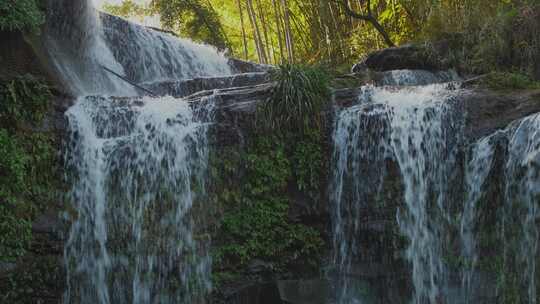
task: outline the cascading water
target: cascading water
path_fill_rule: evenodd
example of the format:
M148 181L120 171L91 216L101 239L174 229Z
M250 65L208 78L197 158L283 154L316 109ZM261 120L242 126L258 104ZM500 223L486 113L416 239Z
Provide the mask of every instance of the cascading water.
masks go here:
M137 94L132 86L104 70L103 66L116 71L120 74L124 74L123 68L115 59L109 47L105 41L100 18L98 13L93 7L90 1L75 0L77 1L50 1L48 9L46 28L44 32L44 44L51 64L51 68L56 70L55 75L59 75L61 83L75 95L108 94L124 95L124 96Z
M334 135L334 157L337 168L331 193L334 206L334 241L338 271L346 273L351 271L351 261L361 253L363 245L356 242L359 223L358 210L376 202L385 176L385 162L394 162L398 165L404 193L405 208L397 215L400 230L410 241L406 254L407 260L411 263L415 303L435 302L443 295L448 274L443 262L443 251L446 229L450 221L450 202L453 198L451 186L451 181L456 179L457 156L459 152L461 119L452 109L456 105L453 101L454 92L445 85L428 85L430 86L395 89L366 87L359 104L340 113ZM347 294L347 284L342 289L340 302L345 303L353 302Z
M367 209L369 202L375 200L381 193L381 188L384 177L384 166L385 160L389 155L389 143L383 139L388 138L388 129L386 117L386 109L383 105L378 107L363 99L368 98L373 88L365 87L360 104L349 108L340 113L334 131L334 153L333 158L336 165L331 186L331 201L334 205L333 219L334 223L334 232L333 241L334 249L333 263L340 274L338 298L340 302L355 302L355 295L352 291L351 280L346 278L354 273L355 263L360 259L363 252L356 235L361 232L363 215Z
M127 78L138 83L179 80L208 76L224 76L232 74L231 68L228 64L228 59L211 46L198 44L190 40L176 37L168 33L161 32L138 25L110 15L101 15L104 26L105 39L110 47L116 59L125 70Z
M227 58L213 47L195 43L187 39L177 38L172 35L129 22L120 18L98 12L88 0L56 0L49 3L44 43L51 66L62 79L59 80L75 95L98 95L102 94L128 96L137 95L135 88L105 69L111 70L135 83L142 84L148 82L177 81L206 76L223 76L233 74Z
M509 141L508 156L508 160L506 166L506 201L508 208L512 208L512 204L517 204L518 208L522 208L525 214L522 218L522 231L521 250L518 250L520 260L526 263L527 270L525 275L528 285L527 291L528 297L528 303L537 303L537 284L536 279L539 235L538 222L540 219L540 148L540 115L537 114L526 118L522 120Z
M391 71L383 72L381 81L380 82L381 85L394 86L410 86L427 85L437 83L443 83L460 80L456 72L452 70L446 71L433 72L422 70L393 70Z
M213 97L207 97L201 104L191 105L185 100L168 97L159 98L137 97L114 98L109 95L132 96L138 93L130 84L106 71L102 65L135 82L168 80L180 81L190 77L225 75L232 73L227 59L212 48L150 30L111 16L100 17L87 1L54 1L49 9L46 44L53 65L70 91L79 96L74 105L66 113L71 134L66 151L67 180L72 186L67 196L73 207L69 237L65 245L65 263L67 275L67 286L64 296L64 303L120 304L135 303L202 303L210 287L210 260L207 250L209 240L202 237L204 229L200 222L208 207L199 206L204 197L205 175L208 149L206 132L211 119ZM62 5L67 6L62 10L54 10ZM63 15L55 15L61 11L68 13Z
M540 115L536 114L525 118L511 125L506 129L482 139L473 145L467 172L468 198L465 202L461 226L461 237L463 244L464 257L471 261L471 265L464 273L463 282L468 294L474 293L471 284L478 274L477 261L481 255L486 253L479 246L480 239L475 224L479 219L478 204L482 202L483 196L489 195L489 190L485 189L487 185L496 183L490 175L494 172L501 178L503 196L499 228L500 247L503 252L502 271L504 271L500 285L516 284L512 287L518 290L524 288L522 294L527 295L519 299L521 303L538 303L537 284L537 262L539 255L538 242L539 234L538 223L540 219L539 205L540 199L540 177L538 173L540 166ZM499 292L503 298L507 297L503 286ZM517 276L517 282L513 282L513 276ZM501 160L496 162L497 154ZM505 150L504 154L497 150Z
M483 190L492 166L494 155L494 151L492 148L492 142L493 138L489 137L479 141L472 146L470 155L466 165L465 180L467 193L464 204L464 208L461 220L460 229L462 252L463 257L469 261L470 265L463 270L462 277L462 285L466 300L470 300L470 297L473 292L472 285L474 277L474 269L478 261L475 227L477 212L476 207L479 200L481 199Z
M68 283L64 303L193 303L197 296L209 289L209 261L204 242L195 242L193 232L192 208L198 194L193 188L203 189L207 154L206 134L206 123L198 122L188 103L172 98L132 100L114 100L98 97L85 97L67 111L71 132L67 164L73 175L70 180L74 183L69 195L77 214L65 249Z
M369 303L373 302L355 281L365 276L366 264L374 264L373 256L385 256L385 250L399 252L400 248L390 244L375 248L369 235L376 235L379 241L393 229L373 228L373 220L366 215L377 214L381 208L392 208L397 216L397 229L408 240L404 256L412 278L413 302L418 304L431 303L538 303L538 282L540 199L540 114L533 115L512 124L506 128L467 146L464 137L464 116L459 98L461 90L456 90L454 84L444 84L415 86L414 71L396 71L385 76L386 81L410 87L364 87L358 103L338 112L334 131L333 182L330 190L333 207L334 255L333 263L339 275L338 303ZM420 73L418 83L424 84L430 74ZM398 300L386 300L387 302L409 302L406 295ZM398 181L399 187L388 187L392 180ZM391 197L390 193L398 194L398 203Z

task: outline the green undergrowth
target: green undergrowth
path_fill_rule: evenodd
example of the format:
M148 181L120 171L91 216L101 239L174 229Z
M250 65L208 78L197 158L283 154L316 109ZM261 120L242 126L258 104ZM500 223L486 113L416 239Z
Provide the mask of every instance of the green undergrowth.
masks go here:
M309 193L314 184L319 172L301 172L295 174L293 169L309 159L300 148L292 154L285 142L273 136L255 138L245 152L239 153L227 150L228 160L219 159L223 164L216 175L221 177L218 193L218 200L223 216L219 227L218 246L214 254L214 269L220 277L234 277L247 272L250 266L258 261L263 265L262 272L278 274L299 271L313 272L317 269L323 244L320 232L289 216L289 212L294 199L290 193L301 189ZM308 167L321 166L321 160L314 162Z
M526 75L521 73L507 72L493 72L486 75L479 83L484 86L494 90L505 90L536 89L540 89L540 82L532 80L531 78Z
M247 141L244 147L228 147L216 152L211 161L212 175L215 182L214 189L221 215L214 253L214 273L218 286L222 282L252 275L268 275L281 277L307 275L317 272L325 245L320 229L312 226L299 216L292 215L299 197L313 207L320 203L322 190L325 183L327 169L324 109L328 100L329 91L325 77L319 69L294 66L283 66L275 76L278 84L268 102L258 108L257 121L248 127Z
M31 222L38 212L42 211L54 198L54 190L55 180L53 176L56 163L56 156L54 148L55 138L48 132L38 130L48 109L48 103L51 96L49 89L38 80L29 76L24 76L8 81L0 82L0 233L0 261L14 261L19 257L23 256L30 245L31 239Z
M39 26L44 22L44 14L40 9L37 0L2 0L0 3L0 30L5 31L36 31Z

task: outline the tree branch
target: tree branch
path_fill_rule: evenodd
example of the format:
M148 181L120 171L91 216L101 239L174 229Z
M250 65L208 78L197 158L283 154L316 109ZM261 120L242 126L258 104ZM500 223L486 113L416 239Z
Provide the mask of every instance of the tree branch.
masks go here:
M338 3L344 8L346 13L351 17L366 21L372 24L382 37L387 45L390 47L394 47L395 45L388 34L384 28L373 15L371 8L371 1L367 0L367 14L362 14L354 11L349 5L347 0L333 0Z

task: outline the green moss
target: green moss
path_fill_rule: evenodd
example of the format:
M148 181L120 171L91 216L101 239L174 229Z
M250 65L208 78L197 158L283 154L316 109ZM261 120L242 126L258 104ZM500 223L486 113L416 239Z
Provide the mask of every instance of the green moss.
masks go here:
M44 21L44 15L40 10L36 0L4 0L0 2L0 30L15 31L21 31L36 30Z

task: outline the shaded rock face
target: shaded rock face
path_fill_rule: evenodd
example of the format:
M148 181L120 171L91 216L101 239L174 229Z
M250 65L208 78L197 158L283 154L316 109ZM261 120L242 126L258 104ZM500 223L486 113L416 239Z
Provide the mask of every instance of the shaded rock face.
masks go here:
M472 141L481 137L489 135L497 130L502 129L513 121L540 111L540 90L531 90L503 92L495 92L491 90L481 89L473 89L464 91L463 101L467 115L467 119L466 136Z
M0 49L0 78L8 79L14 76L27 74L40 75L47 75L46 71L43 65L36 56L32 47L21 33L0 31L0 39L2 46Z
M255 73L251 73L237 74L232 76L220 77L214 77L198 78L182 81L153 82L144 84L145 88L160 96L169 95L179 98L195 94L202 91L209 91L218 89L222 89L240 87L253 86L269 82L270 78L268 73L264 72L257 72Z

